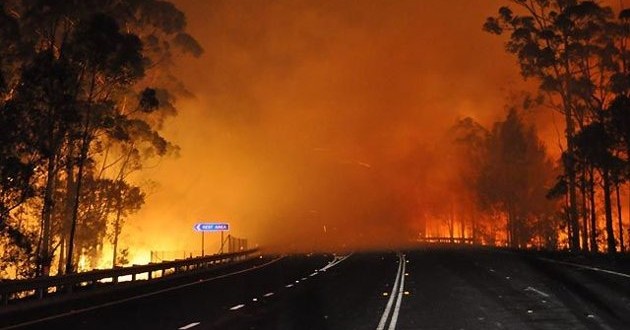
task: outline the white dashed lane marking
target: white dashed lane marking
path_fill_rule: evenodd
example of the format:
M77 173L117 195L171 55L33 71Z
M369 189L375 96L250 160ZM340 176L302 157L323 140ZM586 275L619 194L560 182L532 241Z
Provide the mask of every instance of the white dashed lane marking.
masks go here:
M533 287L530 286L524 289L526 291L531 291L536 293L546 298L548 298L550 295Z
M195 322L188 324L177 329L182 330L186 330L194 327L200 324L200 322Z
M236 305L230 308L230 310L235 311L233 310L237 310L245 306L244 304L238 304L240 305Z

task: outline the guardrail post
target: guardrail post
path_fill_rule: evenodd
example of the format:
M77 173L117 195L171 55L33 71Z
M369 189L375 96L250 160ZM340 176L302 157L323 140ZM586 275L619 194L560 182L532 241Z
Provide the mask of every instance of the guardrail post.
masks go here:
M44 293L44 288L39 287L39 288L36 289L37 299L43 299Z

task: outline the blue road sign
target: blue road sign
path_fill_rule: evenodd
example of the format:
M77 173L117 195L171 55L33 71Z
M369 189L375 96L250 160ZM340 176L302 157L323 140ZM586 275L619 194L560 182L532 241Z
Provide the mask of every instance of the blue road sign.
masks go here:
M228 231L229 229L229 224L227 223L198 223L193 226L194 230L199 231L205 232L208 231Z

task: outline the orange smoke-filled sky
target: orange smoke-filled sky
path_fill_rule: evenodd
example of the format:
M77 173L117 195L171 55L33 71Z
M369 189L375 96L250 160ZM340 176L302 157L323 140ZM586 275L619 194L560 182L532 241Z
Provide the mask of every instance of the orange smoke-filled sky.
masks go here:
M481 27L487 16L494 15L504 1L496 0L331 1L307 0L257 1L245 0L176 0L176 5L187 14L190 33L204 46L205 54L199 59L181 58L178 73L196 98L179 100L179 115L168 123L163 134L181 147L181 157L165 159L142 175L159 183L145 207L125 228L128 244L155 250L198 249L199 236L192 231L193 223L203 221L230 221L233 235L261 244L303 247L325 243L354 245L369 241L380 245L396 240L411 220L410 202L415 170L432 166L430 157L421 151L430 149L456 119L470 115L488 126L503 115L508 93L523 87L515 60L503 51L504 39L482 32ZM556 138L551 120L539 121L539 129L549 138Z

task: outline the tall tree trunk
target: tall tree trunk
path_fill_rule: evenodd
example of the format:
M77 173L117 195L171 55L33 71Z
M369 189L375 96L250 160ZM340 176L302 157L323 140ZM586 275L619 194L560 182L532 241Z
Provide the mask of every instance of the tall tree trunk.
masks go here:
M580 179L581 200L582 204L581 206L582 220L582 251L589 251L588 240L588 222L587 201L586 172L586 168L583 168L581 172Z
M39 262L37 274L39 276L48 276L50 271L51 261L52 263L51 248L52 241L51 238L51 229L52 215L54 203L53 196L54 188L56 180L57 168L56 164L57 160L57 154L54 151L48 158L46 183L44 191L42 211L42 230L40 244Z
M474 206L473 207L472 205L470 214L471 216L471 237L472 243L473 245L477 244L477 240L478 238L476 222L477 222L476 218L476 214Z
M113 253L112 262L112 266L115 267L117 266L117 258L118 240L120 232L120 221L121 217L122 209L123 208L121 199L118 195L117 200L117 212L114 227Z
M67 239L68 241L70 228L72 218L72 213L74 202L74 197L76 193L75 188L76 190L74 175L74 162L72 161L75 157L74 152L74 145L69 142L65 169L66 175L66 198L62 224L61 226L60 241L61 250L60 250L58 266L58 274L63 274L65 265L66 257Z
M620 194L620 190L619 183L615 181L616 199L617 209L618 221L619 235L620 251L623 252L625 251L625 248L623 236L623 229L622 208Z
M90 105L88 108L86 119L85 129L82 135L80 153L78 163L78 171L76 181L76 192L74 198L72 217L70 227L70 233L68 243L68 251L66 263L66 274L70 274L74 272L73 259L74 241L77 223L78 212L80 195L81 195L81 188L83 180L83 174L87 159L90 142L91 142L89 134L90 130Z
M64 235L60 235L59 254L59 260L57 266L57 275L61 275L64 273L66 246L65 248L66 240L66 239Z
M507 223L506 225L508 244L509 247L514 247L514 243L515 239L514 237L513 222L513 215L510 206L510 208L507 213Z
M569 156L570 160L567 165L567 175L569 179L568 185L569 199L569 216L571 232L570 241L570 249L573 251L579 251L580 244L579 229L579 219L577 207L576 186L576 180L575 165L573 160L573 151L574 149L572 139L573 141L573 124L568 124L571 128L571 134L567 128L568 149L570 152Z
M450 243L454 243L454 229L455 223L454 214L453 203L451 200L450 207L448 217L448 226Z
M565 93L562 94L565 117L567 149L566 152L567 156L567 160L564 165L568 179L569 217L569 241L570 249L575 252L579 250L579 223L577 206L576 187L575 152L574 139L575 131L574 110L571 97L570 78L567 73L564 77L564 83ZM566 73L571 72L568 57L564 55L564 68ZM568 47L568 42L565 38L565 47Z
M604 189L605 215L605 219L607 238L607 252L610 254L614 254L616 251L616 243L614 235L613 222L612 216L611 189L610 174L608 170L605 168L602 172L602 176Z
M592 167L589 170L589 189L590 211L591 227L590 238L591 252L598 252L598 248L597 237L598 233L597 224L596 209L595 192L595 188L594 171Z
M460 235L461 239L461 243L464 243L465 235L465 216L463 213L460 217L460 229L461 231Z

